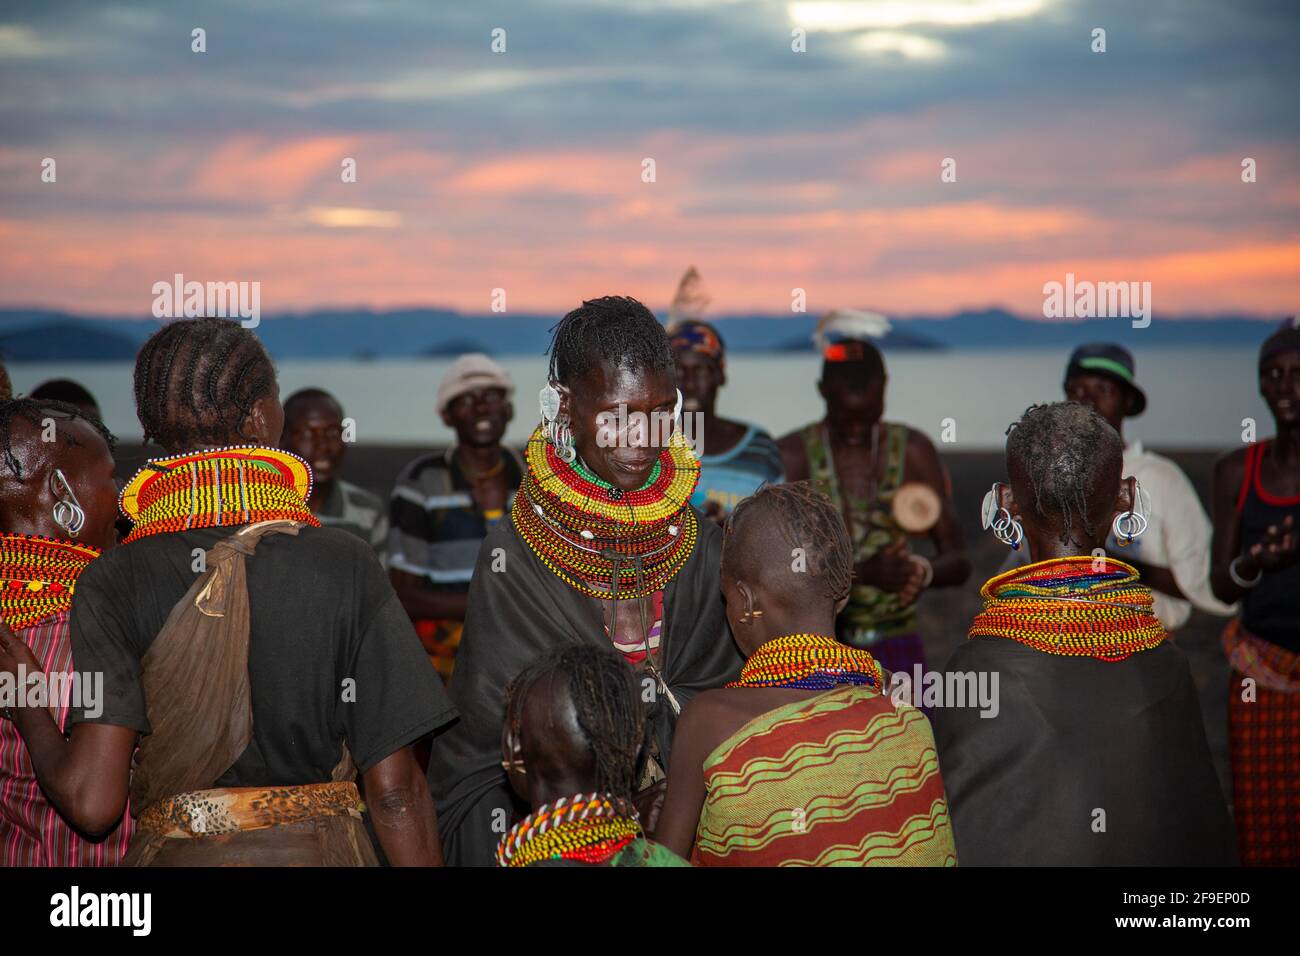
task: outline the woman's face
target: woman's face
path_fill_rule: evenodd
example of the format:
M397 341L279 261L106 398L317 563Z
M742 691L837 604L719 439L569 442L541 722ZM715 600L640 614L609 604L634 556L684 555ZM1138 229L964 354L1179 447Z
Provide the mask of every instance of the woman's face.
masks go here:
M562 394L561 414L568 414L577 452L583 462L603 480L624 491L633 491L643 486L673 431L672 418L678 396L672 372L652 372L642 369L615 368L602 364L593 368Z

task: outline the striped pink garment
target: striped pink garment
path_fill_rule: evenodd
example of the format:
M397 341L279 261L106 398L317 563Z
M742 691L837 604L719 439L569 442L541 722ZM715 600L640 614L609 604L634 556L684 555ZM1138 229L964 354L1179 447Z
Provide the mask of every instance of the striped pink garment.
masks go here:
M77 835L46 800L37 780L24 743L12 721L0 719L0 866L114 866L121 861L131 836L132 824L129 808L118 827L102 842L91 842ZM73 667L70 640L69 612L65 610L17 633L28 645L46 673L70 673ZM57 724L63 729L67 717L72 687L64 681L63 698L52 708Z

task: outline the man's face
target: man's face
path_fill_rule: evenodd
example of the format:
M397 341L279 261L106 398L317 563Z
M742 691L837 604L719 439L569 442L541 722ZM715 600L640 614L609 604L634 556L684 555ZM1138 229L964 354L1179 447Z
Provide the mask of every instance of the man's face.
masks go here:
M443 415L444 422L456 431L458 443L470 446L493 446L499 444L507 426L513 415L512 405L507 399L505 390L497 387L483 387L464 393L448 403Z
M1090 406L1117 431L1121 430L1122 421L1127 412L1130 400L1128 389L1121 383L1107 376L1082 373L1077 373L1068 377L1065 386L1066 399Z
M602 364L593 368L567 392L563 408L569 415L576 449L581 458L600 478L625 491L636 490L644 484L671 434L671 420L676 404L676 385L672 374L610 367ZM630 426L624 430L618 427L623 422Z
M857 379L843 372L827 373L819 384L819 390L826 402L828 426L841 442L848 445L869 445L872 430L883 416L884 406L885 379L880 376Z
M1278 428L1294 425L1300 420L1300 352L1292 350L1273 356L1264 363L1260 371L1260 392L1274 417Z
M677 387L681 389L683 396L683 411L688 412L696 412L714 406L718 392L725 379L717 361L698 352L684 349L676 352L675 359L677 374Z
M282 447L307 461L312 468L315 484L325 485L334 480L344 456L346 446L342 437L342 413L336 404L324 399L315 399L295 404L286 421Z

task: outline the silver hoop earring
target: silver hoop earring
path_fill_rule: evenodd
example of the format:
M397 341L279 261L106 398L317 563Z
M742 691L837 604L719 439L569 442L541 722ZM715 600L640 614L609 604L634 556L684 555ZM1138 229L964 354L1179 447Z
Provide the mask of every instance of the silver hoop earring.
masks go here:
M1112 525L1112 532L1119 547L1127 547L1135 537L1139 537L1147 530L1149 523L1147 518L1142 509L1142 491L1136 480L1134 484L1135 491L1133 509L1116 515Z
M61 469L55 469L53 476L56 482L62 487L60 500L56 501L52 510L52 517L56 525L63 529L71 538L76 538L84 526L86 515Z
M680 430L681 426L681 419L683 406L684 402L683 395L679 387L676 391L676 402L673 414L673 420L676 428Z
M567 464L572 463L577 458L572 433L567 416L560 416L561 398L560 394L553 384L549 383L539 391L539 404L544 434L555 450L558 457Z
M994 524L993 531L996 538L1004 544L1008 545L1013 550L1019 550L1024 537L1023 528L1020 522L1016 521L1005 509L1000 509L1005 518L1001 518Z

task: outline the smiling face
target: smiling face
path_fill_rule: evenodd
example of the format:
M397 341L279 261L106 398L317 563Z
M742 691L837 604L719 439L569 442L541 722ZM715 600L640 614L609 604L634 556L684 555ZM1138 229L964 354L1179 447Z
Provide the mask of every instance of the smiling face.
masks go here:
M645 484L667 438L666 430L655 426L670 421L678 398L673 374L611 366L601 362L567 388L561 386L561 414L569 416L575 447L580 458L598 477L624 491L636 490ZM624 430L613 427L620 422L627 422L633 426ZM647 423L649 427L636 428L638 420Z
M1259 380L1260 392L1274 417L1278 429L1295 426L1300 420L1300 351L1290 350L1272 356L1261 365Z
M327 485L336 477L347 447L342 439L343 430L342 411L335 402L324 396L314 396L294 401L286 415L282 447L304 459L312 468L314 482L318 485Z
M497 387L483 387L465 393L450 401L442 415L444 423L456 431L458 444L470 446L490 447L499 444L513 415L513 407L507 398L505 390Z

